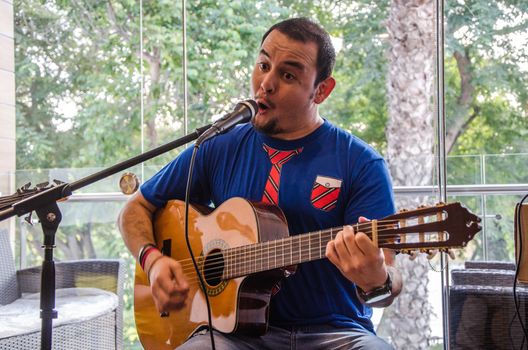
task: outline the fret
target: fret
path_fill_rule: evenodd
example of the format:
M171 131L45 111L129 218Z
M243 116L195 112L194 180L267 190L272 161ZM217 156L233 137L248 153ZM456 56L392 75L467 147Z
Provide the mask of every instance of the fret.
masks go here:
M320 247L317 233L312 233L308 236L311 238L309 238L311 242L310 247L311 245L311 252L310 257L311 255L311 260L315 260L319 258L320 256Z
M265 243L261 245L260 244L259 255L259 259L258 259L260 263L259 271L264 271L263 266L263 250L265 247Z
M295 236L291 237L291 250L292 254L291 259L291 263L292 265L296 264L300 262L300 236Z
M275 268L277 263L277 257L276 253L277 245L276 241L273 241L271 254L273 255L273 261L272 268Z
M331 230L327 231L326 231L328 238L326 242L327 245L329 241L333 240L333 227Z
M236 256L237 253L236 252L237 248L235 248L233 249L232 258L232 276L236 276L238 271L237 270L237 262L238 260Z
M250 256L250 261L248 265L250 270L252 270L248 273L255 273L255 264L256 264L255 260L257 256L256 245L254 244L253 243L250 247L251 251L250 252L249 258Z
M277 253L279 258L277 263L279 264L275 267L283 267L284 265L284 243L282 239L281 239L277 241Z
M310 234L307 235L308 245L308 261L311 261L311 239Z
M302 236L296 236L297 241L297 245L298 257L297 263L301 263L302 261Z
M243 269L245 256L245 252L244 251L246 247L245 246L241 246L240 248L239 255L239 260L237 264L237 269L238 275L243 275Z
M269 270L270 268L270 254L271 246L271 242L267 242L267 261L266 270Z
M310 261L309 260L309 249L306 249L310 246L307 246L307 236L305 235L301 236L300 237L300 253L301 251L300 258L300 262Z
M229 252L228 250L224 250L223 252L225 268L223 273L222 276L222 277L224 280L229 278L229 262L230 264L229 257Z
M291 238L289 239L290 247L290 265L293 265L293 239Z
M250 271L247 273L253 273L256 271L252 267L255 261L255 256L256 254L254 245L250 245L249 248L250 252L249 253L249 257L250 261L248 261L248 265L247 265Z
M243 249L243 262L241 268L243 276L247 274L247 267L249 263L249 259L250 247L249 245L245 245Z
M322 241L321 237L322 235L322 231L319 231L318 237L319 239L319 248L320 246L319 253L319 258L322 258L323 257L322 246Z

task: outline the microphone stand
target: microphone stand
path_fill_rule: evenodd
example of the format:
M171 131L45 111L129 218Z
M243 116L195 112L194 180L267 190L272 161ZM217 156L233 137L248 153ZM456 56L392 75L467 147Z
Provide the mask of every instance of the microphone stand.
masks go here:
M112 175L183 145L196 139L213 125L209 124L196 130L192 133L107 168L72 183L62 183L13 204L11 208L0 211L0 221L16 215L21 216L34 211L38 214L44 234L44 241L43 248L45 253L42 265L41 279L40 316L42 320L41 337L41 350L52 350L52 320L58 316L55 307L55 267L53 259L53 250L55 246L55 234L62 218L57 201L63 198L70 196L72 192Z

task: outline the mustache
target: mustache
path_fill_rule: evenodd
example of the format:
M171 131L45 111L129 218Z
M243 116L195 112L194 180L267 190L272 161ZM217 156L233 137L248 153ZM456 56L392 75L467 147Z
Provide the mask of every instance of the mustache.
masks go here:
M260 106L261 104L266 106L264 107L272 108L276 105L267 98L259 94L258 94L254 96L254 98Z

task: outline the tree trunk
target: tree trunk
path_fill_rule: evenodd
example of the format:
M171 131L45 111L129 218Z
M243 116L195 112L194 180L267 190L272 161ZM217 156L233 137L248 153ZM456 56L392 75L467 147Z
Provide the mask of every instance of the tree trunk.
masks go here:
M388 88L389 104L389 120L387 130L387 158L394 184L398 186L431 184L431 178L433 167L433 157L434 139L432 93L434 78L434 44L435 40L434 21L434 0L392 0L390 12L387 22L390 43ZM397 256L397 266L402 271L404 282L404 289L393 305L385 310L377 333L389 340L396 349L428 349L431 332L430 322L431 306L428 301L428 266L423 255L412 261L404 254ZM397 198L398 208L413 208L419 205L415 198Z

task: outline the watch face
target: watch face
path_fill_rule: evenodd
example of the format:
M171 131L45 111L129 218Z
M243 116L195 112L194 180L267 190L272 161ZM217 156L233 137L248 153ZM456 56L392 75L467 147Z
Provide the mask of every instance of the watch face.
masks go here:
M138 190L139 186L139 180L136 175L130 172L127 172L122 175L119 181L119 186L123 194L127 194L128 195L132 194Z

